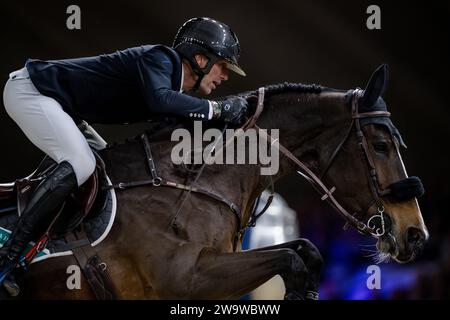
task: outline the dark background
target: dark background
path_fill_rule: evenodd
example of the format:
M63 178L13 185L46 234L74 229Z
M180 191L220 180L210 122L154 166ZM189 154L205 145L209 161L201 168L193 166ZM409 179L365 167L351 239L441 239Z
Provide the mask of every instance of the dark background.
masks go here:
M383 62L390 65L390 83L385 98L392 114L392 119L402 133L409 148L402 153L409 174L422 177L427 193L419 202L431 235L431 241L417 266L433 265L444 274L435 275L445 287L431 290L436 298L449 297L448 266L449 220L447 205L450 192L447 170L450 160L447 150L450 134L448 98L450 3L442 1L426 1L419 3L408 1L375 2L357 1L290 1L286 0L268 1L129 1L1 1L0 6L0 81L5 84L9 73L22 67L27 58L56 59L95 55L142 44L160 43L170 45L178 27L187 19L196 16L208 16L227 23L238 35L242 48L241 64L248 74L247 78L233 77L220 87L214 95L225 95L257 88L262 85L287 81L319 84L340 89L364 87L372 72ZM290 177L277 183L277 190L299 214L304 235L313 238L330 261L335 261L329 248L340 239L352 238L344 246L355 247L360 239L351 231L344 233L340 228L342 223L329 208L319 203L317 195L298 177ZM0 181L9 181L28 174L38 162L42 155L26 138L0 107ZM108 142L119 141L142 130L146 125L140 124L131 126L95 126ZM67 30L66 25L66 7L74 3L81 7L81 30ZM366 25L366 9L372 3L381 7L381 30L367 30ZM339 288L328 297L349 298ZM396 297L411 298L404 292L395 291ZM413 285L420 283L421 271L414 269L418 279ZM419 291L414 297L431 297ZM336 274L330 271L326 277L333 280Z

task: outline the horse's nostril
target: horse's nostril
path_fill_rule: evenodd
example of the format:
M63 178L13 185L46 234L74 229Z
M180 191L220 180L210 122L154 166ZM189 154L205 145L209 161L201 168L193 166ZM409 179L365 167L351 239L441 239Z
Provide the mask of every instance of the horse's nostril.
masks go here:
M422 243L424 242L425 236L424 232L420 229L415 227L411 227L408 229L407 240L409 245L413 247Z

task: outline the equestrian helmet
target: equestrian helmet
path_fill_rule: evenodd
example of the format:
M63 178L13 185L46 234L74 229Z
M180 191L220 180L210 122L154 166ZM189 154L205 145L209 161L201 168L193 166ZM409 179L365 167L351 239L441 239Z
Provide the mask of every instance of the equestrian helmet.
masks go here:
M227 61L227 68L242 76L247 75L238 64L238 60L240 53L240 47L238 39L235 33L224 23L205 17L197 17L186 21L179 29L175 37L173 44L173 48L184 58L188 60L195 73L202 77L210 71L212 67L218 60L223 59ZM200 68L195 59L195 54L204 54L209 60L205 68Z

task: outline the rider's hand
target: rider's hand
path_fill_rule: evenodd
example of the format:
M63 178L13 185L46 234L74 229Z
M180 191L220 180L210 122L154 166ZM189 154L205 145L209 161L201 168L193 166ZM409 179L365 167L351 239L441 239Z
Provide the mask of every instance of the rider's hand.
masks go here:
M225 100L221 101L213 101L213 108L214 110L213 115L213 119L221 120L225 122L229 122L236 125L241 125L245 119L243 118L246 114L248 106L247 100L241 97L231 97Z

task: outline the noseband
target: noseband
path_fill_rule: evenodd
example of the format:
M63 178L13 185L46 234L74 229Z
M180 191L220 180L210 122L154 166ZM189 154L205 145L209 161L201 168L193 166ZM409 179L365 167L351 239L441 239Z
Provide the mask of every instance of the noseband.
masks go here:
M381 117L390 117L390 113L386 111L376 111L359 113L359 99L363 94L362 89L355 89L352 93L351 107L352 115L351 123L344 138L338 145L332 154L320 178L286 148L266 133L262 136L267 136L272 145L278 148L280 152L296 164L301 169L297 172L313 185L316 190L321 194L321 200L325 200L329 202L346 221L346 226L351 225L357 229L360 233L367 234L377 238L383 236L386 232L386 224L385 209L381 200L381 197L389 195L400 201L408 200L423 195L423 185L418 177L410 177L392 184L386 189L381 188L378 180L376 168L370 154L367 140L361 128L361 119ZM356 218L357 213L351 214L334 198L333 193L337 190L334 186L330 189L321 181L333 163L336 157L353 131L354 126L357 140L366 163L368 183L372 194L372 199L365 210L360 213L366 213L373 205L377 205L377 213L371 216L366 223ZM264 108L264 101L265 89L263 87L258 89L258 102L256 110L253 116L244 124L243 129L255 128L259 132L260 128L255 124ZM398 152L398 147L396 143L395 145Z

